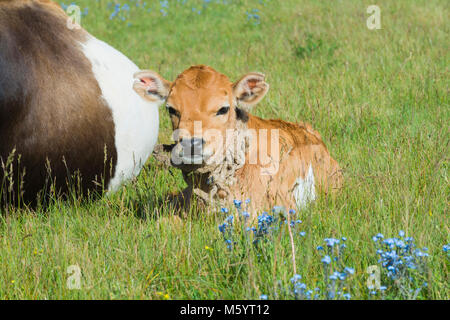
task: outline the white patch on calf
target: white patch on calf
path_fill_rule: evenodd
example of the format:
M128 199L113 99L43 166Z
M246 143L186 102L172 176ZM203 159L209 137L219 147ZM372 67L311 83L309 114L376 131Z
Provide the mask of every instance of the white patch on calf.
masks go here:
M115 125L115 144L117 152L117 162L114 175L109 182L108 191L116 191L122 183L138 175L142 167L152 152L157 141L159 125L158 103L144 101L133 89L134 80L133 76L139 69L135 64L120 52L103 42L90 36L86 43L82 43L83 51L86 56L91 62L94 74L101 89L103 97L112 111L113 118Z
M293 191L297 206L300 209L304 208L309 202L314 201L316 197L315 190L315 183L313 169L310 163L308 171L304 179L300 178L300 177L296 179L294 186L294 190Z

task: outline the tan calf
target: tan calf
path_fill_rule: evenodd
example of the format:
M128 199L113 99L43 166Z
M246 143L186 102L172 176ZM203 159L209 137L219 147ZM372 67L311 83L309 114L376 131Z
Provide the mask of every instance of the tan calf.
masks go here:
M143 98L153 101L166 99L174 131L175 146L172 150L172 163L183 171L188 187L183 193L184 199L190 199L193 192L211 201L218 200L224 205L227 201L251 199L251 209L253 213L279 205L295 209L302 208L309 202L315 199L318 190L326 193L342 187L342 174L338 164L330 155L320 136L308 123L294 123L281 120L266 120L252 115L247 112L264 97L270 87L261 73L250 73L233 83L224 75L207 66L200 65L191 67L178 76L174 82L170 82L151 71L142 71L136 74L135 89Z

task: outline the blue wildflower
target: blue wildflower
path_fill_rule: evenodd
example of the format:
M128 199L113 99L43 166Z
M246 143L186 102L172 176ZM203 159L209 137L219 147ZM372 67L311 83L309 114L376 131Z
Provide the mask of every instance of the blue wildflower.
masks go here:
M324 240L326 243L328 247L332 247L338 244L339 244L340 240L339 239L329 238L325 238Z
M344 269L346 273L353 275L355 271L355 269L349 267L345 267Z
M228 225L227 223L222 223L224 224L219 225L219 231L222 233L224 233Z
M295 274L290 280L292 284L294 284L301 280L302 278L302 276L298 274Z
M327 255L323 257L321 261L325 264L330 264L331 262L331 258Z
M426 259L429 255L427 252L427 248L415 249L414 239L411 237L405 237L405 232L400 229L399 236L401 238L388 238L381 242L377 242L377 254L380 257L378 261L383 268L387 271L387 275L390 280L394 281L394 285L398 288L402 294L406 294L410 291L410 296L407 296L408 299L414 299L423 287L423 284L414 290L413 288L417 285L417 281L415 279L415 275L423 277L427 269L427 263ZM381 291L387 290L383 287Z

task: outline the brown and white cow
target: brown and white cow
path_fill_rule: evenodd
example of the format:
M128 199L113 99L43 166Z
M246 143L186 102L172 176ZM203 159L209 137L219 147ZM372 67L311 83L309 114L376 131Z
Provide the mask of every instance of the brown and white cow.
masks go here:
M339 188L342 183L342 174L338 164L330 155L321 137L308 123L294 123L281 120L265 120L247 113L247 111L264 97L269 88L264 75L259 73L250 73L233 83L224 75L207 66L200 65L190 67L178 76L174 82L169 82L154 72L150 71L142 71L136 74L135 90L143 97L151 101L161 101L167 96L167 107L175 134L174 139L176 144L172 151L172 162L182 160L175 164L182 169L188 186L184 193L185 198L189 198L193 191L198 190L200 194L210 195L214 191L214 197L225 201L251 199L253 215L257 210L270 208L275 205L283 205L287 208L302 208L310 201L315 200L317 191L329 192ZM235 161L240 153L244 161Z
M116 190L122 182L137 175L152 151L157 140L159 123L158 110L159 101L143 101L132 88L135 74L139 69L132 61L106 43L98 40L81 28L69 28L68 17L58 5L47 0L1 0L0 5L0 163L5 165L9 156L14 155L13 167L14 177L24 174L22 187L25 202L32 202L41 189L53 182L58 191L67 191L67 182L74 173L80 173L82 190L98 189L101 180L104 188L110 191ZM0 166L0 191L18 191L18 181L10 182Z

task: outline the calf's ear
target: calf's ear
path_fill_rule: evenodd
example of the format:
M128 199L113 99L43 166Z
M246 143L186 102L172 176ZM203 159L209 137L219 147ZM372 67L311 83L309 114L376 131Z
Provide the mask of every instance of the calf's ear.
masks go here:
M143 70L134 74L134 80L133 88L140 96L146 100L153 102L157 102L161 103L165 101L169 93L171 82L166 80L157 73L153 71L149 70Z
M247 112L253 106L259 102L265 96L269 89L269 85L265 81L265 75L261 73L248 73L242 77L237 81L233 85L233 94L239 106L243 107Z

